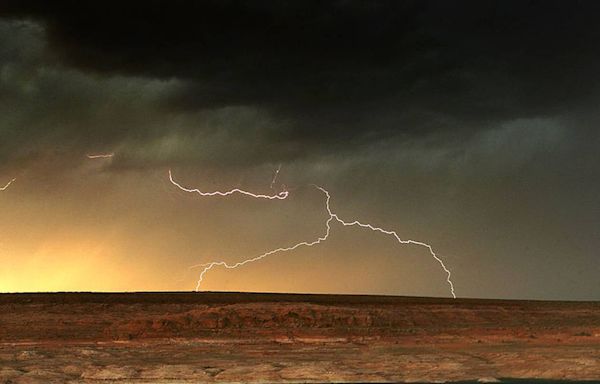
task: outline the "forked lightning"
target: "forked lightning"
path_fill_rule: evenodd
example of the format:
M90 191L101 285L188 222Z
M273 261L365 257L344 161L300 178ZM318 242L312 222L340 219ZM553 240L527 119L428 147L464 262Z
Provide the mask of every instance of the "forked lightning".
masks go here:
M439 263L446 275L446 282L448 283L452 297L456 298L454 287L451 277L451 272L446 266L440 257L434 251L431 245L423 242L412 240L404 240L394 231L388 230L355 220L351 221L345 221L332 211L330 205L331 195L326 189L315 185L316 188L325 194L326 198L326 208L328 215L325 225L326 229L323 235L312 241L303 241L291 246L274 249L252 258L239 262L231 264L224 261L217 261L195 265L189 268L203 268L198 279L196 287L196 291L200 291L200 286L207 272L213 268L219 266L229 269L235 269L260 260L277 253L292 251L301 247L311 247L319 244L328 239L331 231L331 221L335 221L344 226L355 226L377 232L392 236L401 244L410 244L425 247L433 258ZM266 195L256 194L236 189L224 192L202 192L197 189L192 189L183 187L173 179L171 170L169 170L169 181L183 191L197 193L203 196L227 196L236 193L240 193L254 198L283 199L288 196L287 190L276 195ZM279 171L279 167L275 174L274 181Z

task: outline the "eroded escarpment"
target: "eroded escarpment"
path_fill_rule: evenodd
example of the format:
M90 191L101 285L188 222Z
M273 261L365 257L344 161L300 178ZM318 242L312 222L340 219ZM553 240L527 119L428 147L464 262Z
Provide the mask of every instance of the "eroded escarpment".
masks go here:
M245 294L233 293L145 293L141 294L42 294L0 295L1 379L13 381L55 379L77 382L108 380L149 382L190 381L398 381L458 380L505 377L532 377L562 379L600 379L600 303L482 300L463 300L369 296Z

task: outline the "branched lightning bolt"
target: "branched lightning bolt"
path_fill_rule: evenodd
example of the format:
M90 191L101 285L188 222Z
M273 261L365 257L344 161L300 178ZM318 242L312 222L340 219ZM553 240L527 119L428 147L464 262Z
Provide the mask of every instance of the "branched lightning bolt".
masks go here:
M104 154L86 154L87 158L92 159L97 159L110 158L114 157L114 153L108 153Z
M215 266L222 266L228 269L234 269L253 262L258 261L276 253L291 251L303 246L311 247L325 241L329 236L331 228L330 224L334 217L331 213L329 205L330 196L328 192L318 186L326 195L326 205L327 209L330 214L326 222L326 231L324 235L311 242L301 242L289 247L278 248L267 252L253 258L242 261L231 265L223 261L206 263L193 266L189 268L203 267L204 268L201 272L196 287L196 291L200 291L200 286L205 274Z
M335 213L331 209L330 205L331 195L326 189L316 185L314 186L326 195L326 209L329 216L325 222L326 230L322 236L310 242L306 241L301 242L289 247L278 248L264 253L256 257L232 264L222 261L218 261L195 265L189 268L203 268L198 279L196 287L196 291L200 291L200 286L206 273L216 266L221 266L231 270L260 260L277 253L292 251L303 246L310 247L317 245L327 240L331 231L331 223L333 219L344 226L356 226L389 235L393 236L400 244L411 244L421 246L427 248L432 257L440 264L447 276L446 280L449 285L452 297L456 298L454 287L451 277L451 272L433 250L430 245L419 241L409 240L402 240L395 231L391 231L368 224L363 223L356 220L348 222L343 220Z
M288 198L289 192L285 190L273 195L257 194L236 188L228 191L223 192L219 191L211 192L204 192L197 189L186 188L174 180L170 169L168 173L170 182L177 187L183 191L191 193L196 193L202 196L227 196L232 195L237 193L256 198L260 198L274 200L276 199L281 200Z
M16 179L14 178L10 180L5 186L1 187L0 186L0 191L4 191L14 182L15 182Z

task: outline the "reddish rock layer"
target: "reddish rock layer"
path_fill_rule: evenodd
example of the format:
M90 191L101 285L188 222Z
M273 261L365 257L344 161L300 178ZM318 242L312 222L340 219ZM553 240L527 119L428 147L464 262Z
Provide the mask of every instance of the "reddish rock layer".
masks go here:
M108 380L128 382L213 381L370 381L458 380L503 377L522 377L588 379L600 379L600 302L555 302L387 297L379 296L245 294L233 293L158 293L112 294L60 293L56 294L0 294L0 381L25 382L51 380L81 382Z

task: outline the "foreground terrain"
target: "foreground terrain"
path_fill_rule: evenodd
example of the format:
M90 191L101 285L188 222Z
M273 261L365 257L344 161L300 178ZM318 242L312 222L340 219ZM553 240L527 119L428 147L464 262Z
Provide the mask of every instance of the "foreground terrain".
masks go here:
M199 382L226 382L421 381L492 380L505 377L583 380L600 379L600 302L559 302L416 298L376 296L215 293L127 293L121 294L57 293L53 294L0 294L0 383L55 382L134 382L138 383Z

